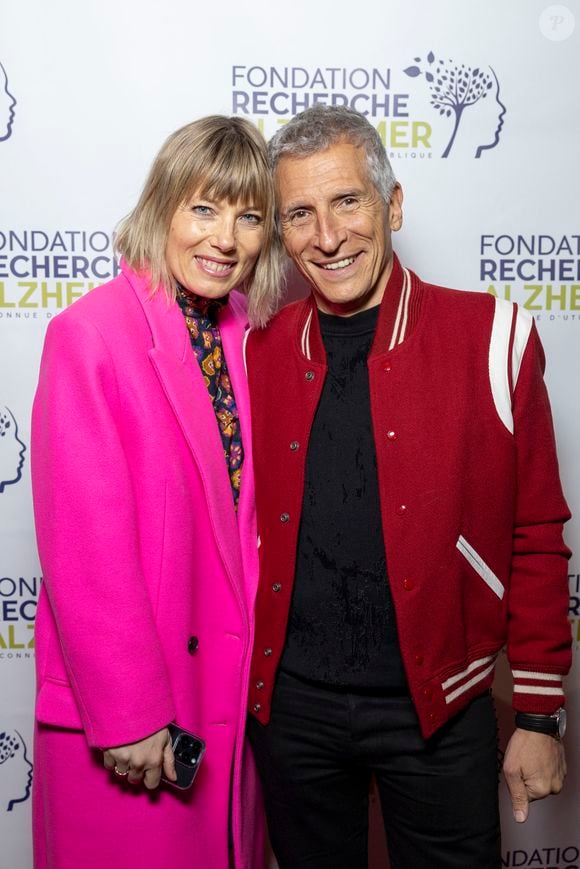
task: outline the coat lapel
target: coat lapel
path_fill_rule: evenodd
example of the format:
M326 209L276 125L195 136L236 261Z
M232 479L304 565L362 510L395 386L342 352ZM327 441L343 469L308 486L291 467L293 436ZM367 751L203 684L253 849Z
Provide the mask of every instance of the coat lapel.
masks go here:
M241 480L241 487L238 505L238 526L243 558L246 595L249 607L253 607L258 575L257 546L257 533L252 446L250 399L243 352L243 342L247 321L244 299L237 293L232 293L228 304L220 314L219 324L227 367L231 379L242 430L244 457Z
M230 484L215 416L199 366L191 349L190 340L182 313L177 304L169 302L162 291L151 295L149 284L124 266L123 270L138 298L151 331L153 347L148 352L170 406L178 422L195 461L204 487L206 502L222 560L239 599L245 597L241 592L243 574L239 535Z

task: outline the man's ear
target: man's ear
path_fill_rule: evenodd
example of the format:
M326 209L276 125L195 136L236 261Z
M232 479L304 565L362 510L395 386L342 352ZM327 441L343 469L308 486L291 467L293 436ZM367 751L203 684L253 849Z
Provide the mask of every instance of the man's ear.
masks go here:
M397 231L402 227L403 219L403 213L402 209L403 199L403 191L401 186L397 181L391 195L391 199L388 208L388 215L389 227L391 231Z

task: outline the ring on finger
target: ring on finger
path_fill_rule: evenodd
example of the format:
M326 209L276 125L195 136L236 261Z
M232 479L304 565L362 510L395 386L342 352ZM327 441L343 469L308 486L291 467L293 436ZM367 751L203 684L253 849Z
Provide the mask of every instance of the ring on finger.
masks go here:
M124 771L120 771L116 765L115 765L114 769L114 773L119 777L123 777L127 776L129 771L128 770Z

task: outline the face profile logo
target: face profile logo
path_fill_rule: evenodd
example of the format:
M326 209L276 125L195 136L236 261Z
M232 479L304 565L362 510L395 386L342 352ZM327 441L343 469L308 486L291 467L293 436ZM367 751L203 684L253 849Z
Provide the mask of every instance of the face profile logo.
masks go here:
M8 77L5 68L0 61L0 142L7 140L11 135L15 113L14 108L17 103L16 99L9 90Z
M456 142L456 138L460 127L467 109L474 109L478 114L478 125L476 133L476 140L471 141L472 156L479 159L484 152L497 146L507 109L500 99L500 85L494 70L490 66L485 69L457 64L451 59L446 60L436 59L434 52L429 52L424 62L420 57L414 58L415 64L406 68L403 73L413 78L423 75L428 87L431 105L442 118L450 119L453 125L449 140L441 156L447 158ZM476 117L470 111L468 116Z
M26 446L18 435L18 426L14 416L8 407L0 405L0 494L2 494L5 488L18 482L21 478Z
M11 812L16 804L22 803L29 799L31 790L33 770L33 766L28 758L26 742L17 730L11 731L0 731L0 812Z

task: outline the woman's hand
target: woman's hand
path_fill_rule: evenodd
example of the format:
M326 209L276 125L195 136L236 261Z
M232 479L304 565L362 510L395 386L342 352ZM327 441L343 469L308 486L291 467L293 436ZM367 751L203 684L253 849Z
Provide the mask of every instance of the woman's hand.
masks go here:
M148 789L155 789L159 785L162 772L171 780L176 780L175 764L168 728L163 729L142 740L127 745L104 749L104 764L107 769L114 770L116 774L123 777L127 774L129 783L136 784L142 781Z

